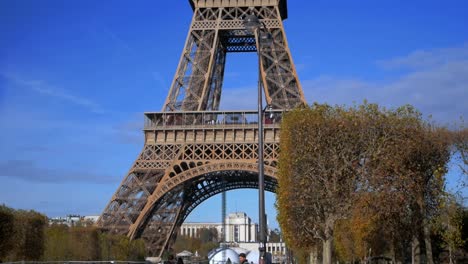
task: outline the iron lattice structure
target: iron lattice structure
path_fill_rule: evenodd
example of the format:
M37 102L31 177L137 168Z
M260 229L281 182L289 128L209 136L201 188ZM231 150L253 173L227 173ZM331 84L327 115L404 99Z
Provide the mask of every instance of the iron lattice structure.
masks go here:
M289 49L283 26L282 19L287 17L286 0L190 0L194 10L194 14L185 46L169 93L162 111L189 111L218 110L220 99L224 72L226 53L231 52L256 52L255 36L251 33L245 31L243 21L244 17L249 14L255 14L264 24L273 37L272 45L261 47L261 75L263 80L266 102L275 109L290 109L305 101L295 69Z
M282 22L287 16L285 0L190 0L194 13L187 40L168 96L161 112L145 113L145 143L143 149L101 215L97 225L113 233L126 234L131 238L144 238L151 255L159 256L175 242L178 228L193 209L207 199L221 192L241 188L258 188L258 111L218 111L224 72L225 59L228 52L256 52L255 37L244 29L243 18L248 14L254 14L261 19L273 36L273 44L266 47L260 46L260 71L267 103L274 108L265 113L263 134L264 142L265 190L274 192L277 184L276 176L279 145L279 124L283 111L305 103L303 94L288 47Z

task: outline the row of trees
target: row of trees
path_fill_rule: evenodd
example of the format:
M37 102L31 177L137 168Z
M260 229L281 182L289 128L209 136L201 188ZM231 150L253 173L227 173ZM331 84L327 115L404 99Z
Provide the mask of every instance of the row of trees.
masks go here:
M64 225L48 225L46 216L33 211L15 210L2 205L0 208L0 261L15 261L24 260L28 261L41 260L53 261L54 260L144 260L146 251L145 246L142 240L135 240L131 241L125 236L104 233L92 226L81 223L71 227Z
M172 248L174 254L175 253L182 252L183 250L187 250L193 253L198 252L198 256L207 256L210 251L218 247L219 247L218 234L217 230L214 228L203 228L197 231L197 236L193 237L182 235L178 236Z
M454 141L453 133L423 120L420 113L410 106L405 106L395 110L380 109L377 105L365 103L351 108L316 104L289 112L283 119L281 130L281 153L279 161L279 185L277 196L278 219L288 246L299 252L309 252L311 260L319 258L318 249L322 249L322 263L331 263L333 258L347 261L364 260L367 256L386 255L395 261L406 262L411 257L413 263L419 263L422 246L428 263L433 263L433 251L431 235L439 222L441 238L445 240L448 248L454 249L462 244L460 221L454 221L461 207L451 199L445 191L445 176Z
M185 236L178 236L172 248L175 253L180 252L184 250L188 250L192 252L198 252L199 256L207 256L210 251L214 249L219 247L221 241L220 241L217 229L213 228L201 228L197 233L195 237ZM281 242L281 234L278 229L270 230L268 238L268 242Z
M0 208L0 260L37 260L41 258L45 248L45 238L44 229L48 219L42 214L32 211L14 210L3 205Z

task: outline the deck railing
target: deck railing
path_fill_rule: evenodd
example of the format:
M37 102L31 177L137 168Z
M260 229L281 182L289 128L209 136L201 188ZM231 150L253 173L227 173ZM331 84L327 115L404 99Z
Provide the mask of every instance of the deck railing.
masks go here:
M241 127L251 127L258 124L258 111L195 111L193 112L149 112L145 113L144 131L145 130L181 128L204 127L224 127L228 126ZM265 110L263 113L263 121L265 125L279 125L284 111L282 110Z

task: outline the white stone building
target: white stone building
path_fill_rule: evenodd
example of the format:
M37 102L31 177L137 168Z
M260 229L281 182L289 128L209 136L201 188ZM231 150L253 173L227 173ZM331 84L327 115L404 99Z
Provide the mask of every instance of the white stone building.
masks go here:
M247 215L246 213L242 212L235 212L237 213L232 213L227 216L226 221L226 242L258 242L257 233L259 229L257 224L253 222Z
M71 226L69 227L74 226L79 223L83 225L94 224L100 216L86 216L74 215L70 214L65 217L56 217L50 218L48 219L49 225L57 224Z
M257 232L258 234L258 224L253 222L244 212L236 212L234 213L230 213L226 218L226 242L258 242ZM222 223L206 223L186 222L180 227L179 234L191 237L197 237L199 230L204 229L216 228L219 238L221 241L222 230L223 228Z

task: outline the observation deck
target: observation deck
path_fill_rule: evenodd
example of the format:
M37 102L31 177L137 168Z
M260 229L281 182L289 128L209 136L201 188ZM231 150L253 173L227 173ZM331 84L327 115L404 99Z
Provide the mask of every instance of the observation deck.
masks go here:
M144 125L145 139L145 144L184 143L258 143L258 111L195 111L193 112L146 112ZM279 142L279 134L280 124L284 111L282 110L265 110L263 116L264 128L264 139L265 143Z
M287 0L188 0L193 10L196 8L200 8L223 7L244 7L265 6L278 6L279 10L282 20L286 20L288 15L287 8Z

